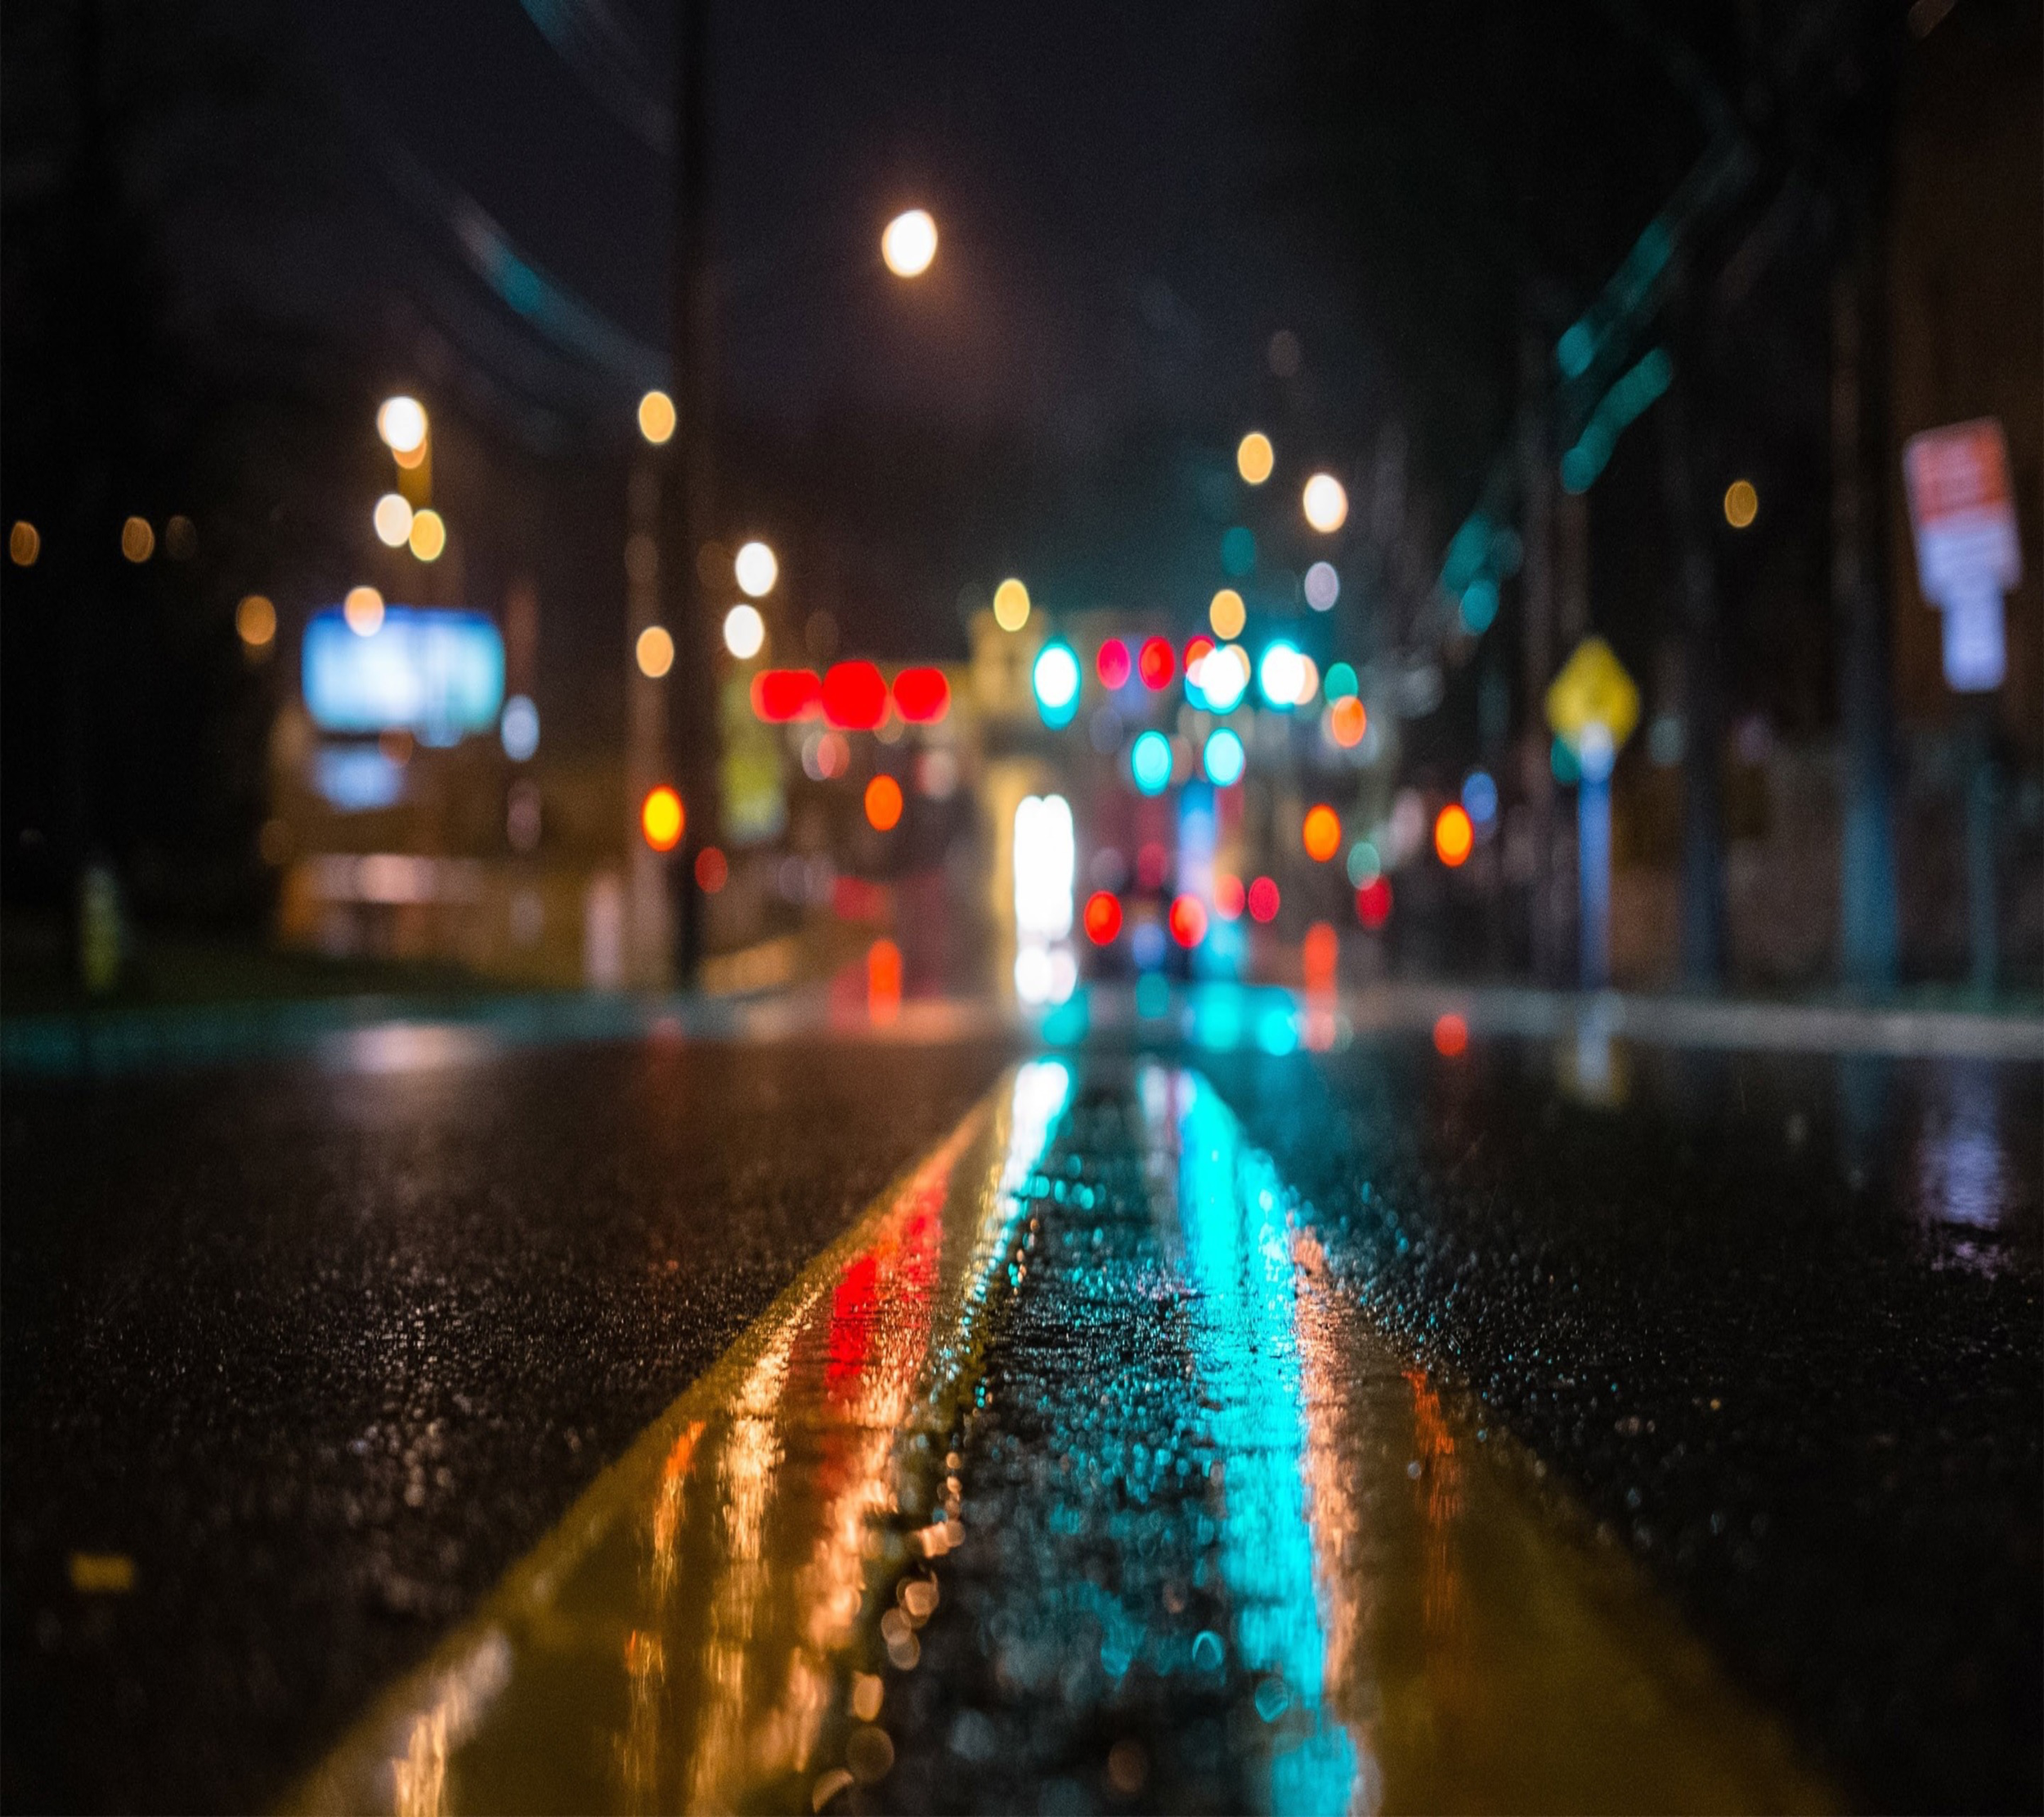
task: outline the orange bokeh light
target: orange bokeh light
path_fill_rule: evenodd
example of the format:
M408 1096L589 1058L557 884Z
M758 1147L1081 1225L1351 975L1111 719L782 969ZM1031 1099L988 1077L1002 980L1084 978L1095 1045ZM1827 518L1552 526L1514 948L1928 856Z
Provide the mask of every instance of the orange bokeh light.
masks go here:
M1360 698L1351 695L1336 700L1329 709L1329 729L1334 742L1343 749L1352 749L1360 743L1367 729L1368 717L1366 709Z
M641 830L649 846L657 852L671 851L680 841L687 819L681 798L671 787L662 784L648 792L641 806Z
M1439 1017L1434 1025L1432 1034L1433 1043L1437 1052L1446 1057L1455 1057L1465 1052L1468 1043L1468 1032L1465 1019L1458 1013L1448 1012Z
M1331 989L1336 982L1339 944L1338 932L1329 922L1317 922L1310 927L1302 943L1302 970L1306 989L1316 993Z
M1240 878L1230 873L1221 873L1215 878L1213 892L1216 912L1223 921L1232 922L1238 920L1243 913L1246 904L1246 892Z
M881 832L891 830L900 820L903 809L903 796L899 784L890 774L876 774L867 783L864 795L864 811L871 826Z
M1199 945L1204 937L1208 925L1205 906L1196 896L1181 894L1172 902L1169 913L1169 925L1172 936L1181 946L1190 949Z
M868 1012L875 1024L891 1025L899 1015L903 989L903 956L898 945L891 940L883 939L874 941L868 949L867 962Z
M1474 829L1468 813L1458 804L1450 804L1441 810L1436 821L1434 831L1435 850L1441 862L1449 868L1458 868L1468 859L1474 844Z
M1325 862L1334 858L1339 849L1342 838L1341 819L1332 808L1322 803L1313 807L1306 814L1302 828L1302 842L1308 856L1318 862Z

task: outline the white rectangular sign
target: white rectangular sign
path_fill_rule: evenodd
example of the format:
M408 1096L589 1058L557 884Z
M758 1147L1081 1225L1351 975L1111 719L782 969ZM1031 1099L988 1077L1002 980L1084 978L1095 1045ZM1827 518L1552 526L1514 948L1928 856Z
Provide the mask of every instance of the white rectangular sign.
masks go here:
M1921 589L1943 617L1943 666L1948 684L1960 692L1986 692L2000 685L2006 671L2002 595L2020 582L2021 561L2005 438L1998 419L1983 419L1924 432L1911 438L1903 449L1905 472Z

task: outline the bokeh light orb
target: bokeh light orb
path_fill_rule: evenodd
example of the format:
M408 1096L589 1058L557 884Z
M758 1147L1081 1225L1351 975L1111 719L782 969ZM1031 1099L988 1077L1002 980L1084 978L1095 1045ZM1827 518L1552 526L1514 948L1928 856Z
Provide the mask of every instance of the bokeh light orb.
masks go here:
M1154 796L1161 793L1169 783L1172 767L1172 754L1169 740L1163 734L1153 729L1144 731L1132 743L1130 756L1131 774L1137 788L1145 795Z
M351 631L365 639L374 635L380 629L384 616L384 601L378 589L365 584L352 588L344 597L343 606L343 618Z
M500 716L499 729L501 746L506 756L515 762L527 762L536 752L540 741L540 716L535 703L527 695L515 694L506 702Z
M1451 868L1458 868L1468 859L1474 845L1474 831L1469 814L1458 801L1443 807L1437 817L1434 829L1434 847L1441 864Z
M1088 898L1083 910L1083 924L1088 937L1096 945L1106 945L1118 936L1123 925L1123 913L1119 900L1110 891L1098 891Z
M1012 633L1020 630L1026 623L1030 614L1031 603L1026 585L1018 578L1011 577L1002 581L996 588L993 601L993 611L997 623L1002 630Z
M1248 657L1239 645L1225 644L1208 654L1200 666L1199 685L1210 710L1225 715L1239 704L1249 684L1250 670Z
M1338 815L1332 807L1321 803L1307 810L1302 828L1302 845L1308 856L1316 862L1325 863L1334 857L1341 847L1342 827Z
M657 446L666 444L675 433L678 420L675 406L669 395L662 390L652 389L643 395L637 409L637 421L641 434L648 443Z
M1224 642L1239 637L1246 625L1246 606L1241 594L1233 588L1222 588L1214 594L1209 606L1208 620L1215 636Z
M384 545L394 549L404 546L410 536L415 513L409 501L398 493L390 492L379 496L373 510L373 525L378 538Z
M277 617L273 603L265 595L253 593L240 601L235 615L235 629L241 641L253 650L264 648L271 643L277 631Z
M1223 726L1209 734L1204 749L1203 764L1208 778L1217 787L1230 787L1240 780L1246 765L1246 754L1241 738L1232 729Z
M1328 709L1327 725L1329 735L1336 745L1343 749L1353 749L1360 744L1367 729L1368 716L1363 702L1352 693L1338 698Z
M1064 715L1075 704L1082 679L1077 656L1069 645L1060 641L1047 642L1037 656L1032 671L1032 687L1041 706L1048 715Z
M638 669L648 679L657 680L667 675L672 666L675 654L674 639L666 627L654 624L643 630L635 642L634 654Z
M938 246L938 231L933 218L926 210L917 209L899 214L886 225L881 237L881 256L889 270L897 276L908 278L921 276L933 262Z
M883 773L872 777L865 788L863 801L864 812L869 824L880 832L890 831L898 824L903 811L904 796L899 782L893 777Z
M671 851L679 842L685 826L686 814L680 796L672 787L662 783L651 790L643 800L641 813L641 831L648 846L657 852Z
M761 598L772 590L778 577L778 560L772 549L765 542L754 539L742 545L733 559L733 572L740 589L751 599Z
M378 411L376 420L379 436L396 455L410 454L422 447L428 435L428 419L423 406L415 399L403 394L387 398Z
M437 559L446 549L448 535L444 520L437 511L428 508L415 511L412 517L406 541L415 557L423 562L430 563Z
M1338 530L1346 521L1349 505L1345 489L1334 475L1323 472L1314 474L1307 482L1302 492L1302 507L1307 521L1314 530L1327 535Z
M728 652L741 660L749 660L760 653L765 642L764 620L757 608L746 603L733 606L726 613L723 625L723 639Z
M1236 464L1240 477L1250 485L1260 485L1270 478L1275 465L1274 448L1270 438L1262 432L1252 431L1243 437L1237 448Z

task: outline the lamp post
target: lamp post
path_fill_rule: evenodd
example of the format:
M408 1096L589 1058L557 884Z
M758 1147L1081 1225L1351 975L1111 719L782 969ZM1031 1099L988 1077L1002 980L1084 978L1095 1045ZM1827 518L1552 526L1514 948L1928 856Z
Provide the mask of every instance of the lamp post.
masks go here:
M636 412L642 446L635 451L628 482L628 532L625 548L627 735L624 808L629 858L624 953L627 981L639 988L661 989L671 982L675 958L668 853L675 841L657 846L645 832L644 806L652 791L669 782L666 679L674 664L675 643L661 622L661 463L655 451L670 442L677 426L675 406L665 393L652 391L643 397Z

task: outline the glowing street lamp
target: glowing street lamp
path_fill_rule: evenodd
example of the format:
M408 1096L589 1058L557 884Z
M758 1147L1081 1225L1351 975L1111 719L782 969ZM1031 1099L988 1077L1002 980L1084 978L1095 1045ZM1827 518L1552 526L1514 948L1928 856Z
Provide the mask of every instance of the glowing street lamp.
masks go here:
M379 437L395 455L401 456L415 454L422 448L428 437L428 418L422 405L410 396L398 395L387 399L379 409L376 419Z
M772 549L762 541L746 541L737 551L733 563L735 577L741 590L751 598L761 598L772 590L778 577L778 561Z
M733 657L747 661L759 654L766 639L763 617L755 607L742 603L733 606L724 617L722 635L726 648Z
M641 434L648 442L655 446L665 445L675 433L678 419L675 406L666 392L654 388L644 393L638 406L637 420Z
M1346 519L1349 505L1345 489L1334 475L1323 472L1311 475L1303 489L1302 500L1303 513L1311 527L1324 534L1330 534L1340 528Z
M881 236L881 256L889 270L899 278L909 279L921 276L933 262L938 246L938 232L934 219L927 211L920 209L904 212L889 222Z
M373 510L373 523L376 535L382 543L393 549L405 546L412 532L415 513L411 504L399 493L389 492L380 496Z

